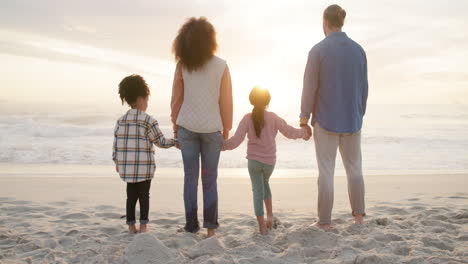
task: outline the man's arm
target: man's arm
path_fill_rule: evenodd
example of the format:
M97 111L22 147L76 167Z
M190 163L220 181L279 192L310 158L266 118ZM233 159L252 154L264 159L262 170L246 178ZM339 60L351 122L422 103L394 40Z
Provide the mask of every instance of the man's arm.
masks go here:
M364 116L366 112L367 101L368 95L368 77L367 64L367 60L365 52L363 50L364 56L364 76L362 100L363 114Z
M301 102L301 108L300 121L301 125L307 124L310 117L314 110L315 106L316 96L318 88L319 82L319 63L320 65L318 50L315 46L309 53L307 62L304 74L303 85L302 97Z

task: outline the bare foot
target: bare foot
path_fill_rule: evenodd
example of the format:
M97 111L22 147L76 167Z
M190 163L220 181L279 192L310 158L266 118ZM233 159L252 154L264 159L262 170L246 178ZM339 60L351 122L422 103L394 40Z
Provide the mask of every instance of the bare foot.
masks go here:
M273 217L274 216L271 215L267 216L266 224L266 228L271 230L273 227Z
M140 224L140 233L144 233L148 231L147 226L147 224Z
M360 225L364 224L363 215L359 214L355 214L357 215L354 215L354 223L358 225Z
M135 225L129 225L128 230L130 234L133 234L138 233L138 230Z
M317 222L315 223L310 226L315 227L316 227L323 230L327 231L333 228L334 227L330 224L320 224Z
M216 230L212 228L208 228L207 231L207 238L209 238L216 235L215 231Z

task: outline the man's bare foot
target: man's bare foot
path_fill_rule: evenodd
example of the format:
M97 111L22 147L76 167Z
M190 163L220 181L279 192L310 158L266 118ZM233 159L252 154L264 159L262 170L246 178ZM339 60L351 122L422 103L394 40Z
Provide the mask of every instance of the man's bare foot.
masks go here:
M147 224L140 224L140 233L144 233L148 231L147 226Z
M354 223L358 225L360 225L364 224L363 215L359 214L355 214L354 217Z
M315 227L316 227L323 230L327 231L333 228L334 227L330 224L320 224L317 222L315 223L310 226Z
M268 215L267 217L266 224L266 228L271 230L273 227L273 215Z
M130 234L133 234L138 233L138 230L135 225L129 225L128 230Z
M216 235L215 231L216 230L212 228L208 228L207 231L207 238L209 238Z

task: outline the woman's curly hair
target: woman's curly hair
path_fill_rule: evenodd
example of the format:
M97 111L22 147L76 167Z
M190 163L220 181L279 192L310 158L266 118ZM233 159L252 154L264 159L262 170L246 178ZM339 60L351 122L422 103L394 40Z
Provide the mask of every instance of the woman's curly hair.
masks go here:
M193 17L185 22L179 30L178 34L173 43L173 51L176 61L181 62L184 67L189 71L199 70L214 54L217 48L216 32L212 24L204 17L197 18Z

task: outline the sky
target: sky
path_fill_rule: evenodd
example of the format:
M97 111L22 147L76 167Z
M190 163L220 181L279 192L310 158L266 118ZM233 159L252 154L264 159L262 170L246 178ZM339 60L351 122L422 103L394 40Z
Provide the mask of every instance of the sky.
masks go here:
M369 104L468 104L468 29L468 0L436 1L328 1L293 0L287 1L223 0L164 1L156 0L86 0L74 1L52 0L1 0L0 5L0 66L1 85L0 103L23 105L29 107L36 105L72 105L76 107L91 107L99 106L115 109L122 107L117 93L117 85L122 78L133 73L141 74L151 86L150 110L168 114L175 64L171 46L179 28L190 16L206 16L216 28L219 48L217 55L227 60L232 75L235 111L249 111L248 94L252 86L259 85L269 89L272 95L271 108L281 112L299 113L303 74L308 52L312 46L324 38L322 27L322 12L328 5L336 3L348 11L343 32L362 45L367 54L369 74Z

